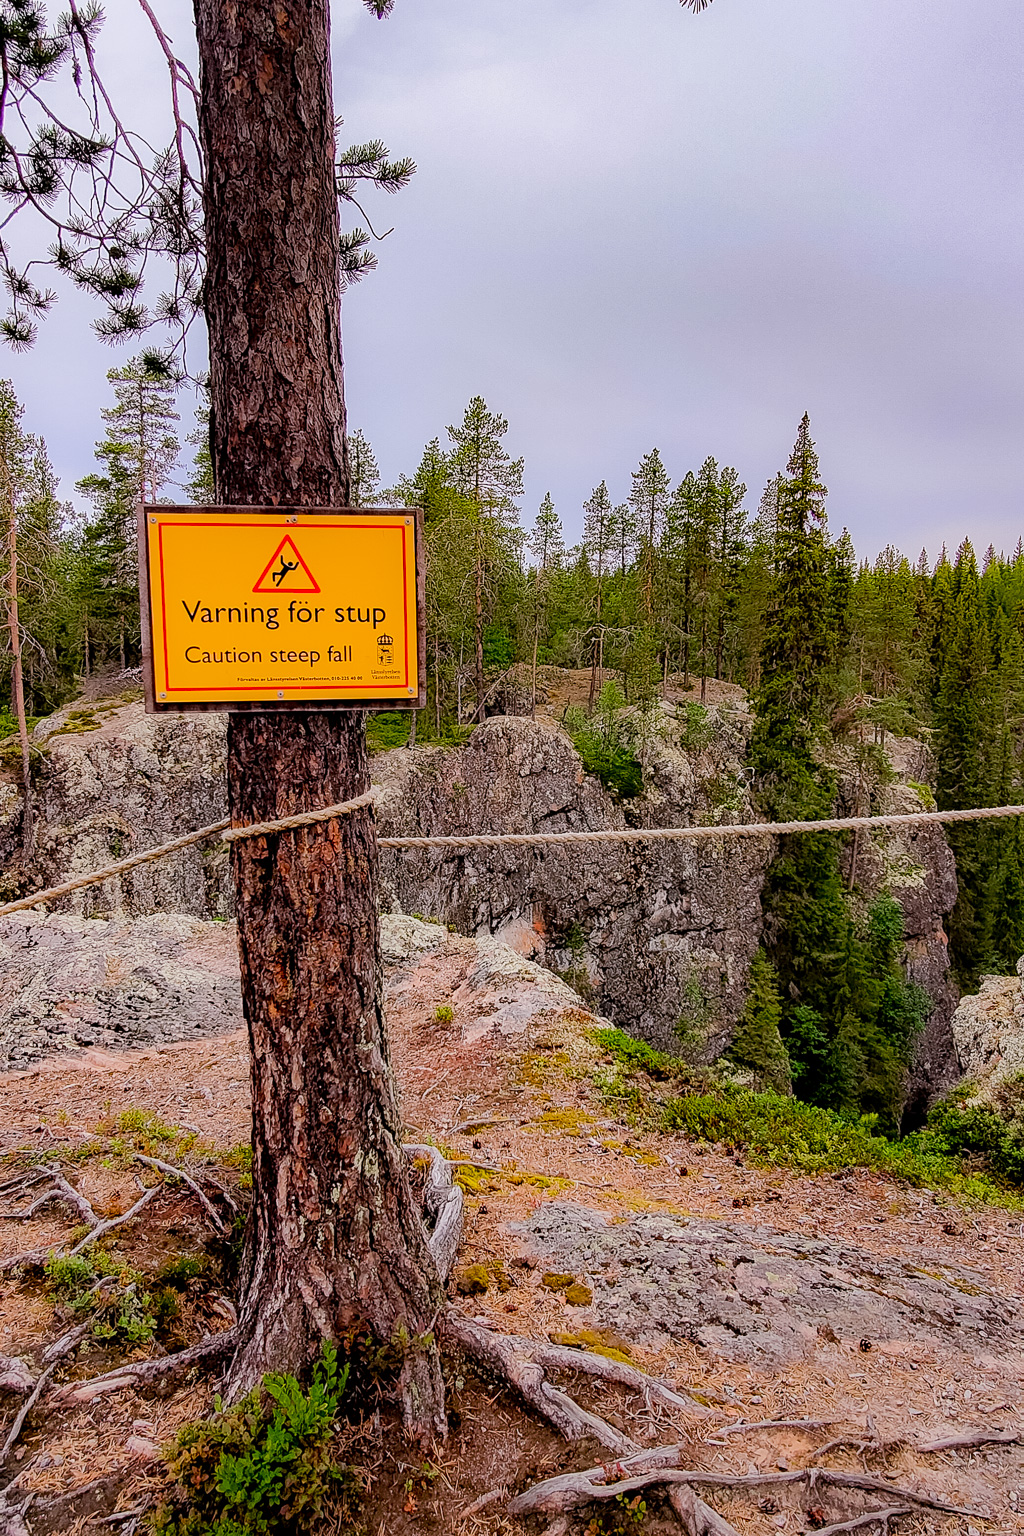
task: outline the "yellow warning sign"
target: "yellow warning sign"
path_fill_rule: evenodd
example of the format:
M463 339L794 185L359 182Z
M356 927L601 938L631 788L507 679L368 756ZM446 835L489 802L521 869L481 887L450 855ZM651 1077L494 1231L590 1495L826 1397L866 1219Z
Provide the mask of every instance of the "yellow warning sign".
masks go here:
M153 708L296 702L364 707L367 703L416 704L420 686L416 516L408 512L310 513L209 508L147 507L141 509L145 561L139 563L142 594Z

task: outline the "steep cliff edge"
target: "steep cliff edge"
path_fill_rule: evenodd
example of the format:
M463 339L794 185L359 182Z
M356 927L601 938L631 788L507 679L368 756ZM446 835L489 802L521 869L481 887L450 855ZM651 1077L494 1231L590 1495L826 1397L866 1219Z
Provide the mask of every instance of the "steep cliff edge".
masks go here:
M383 853L384 888L389 906L430 916L469 935L494 935L524 955L569 978L591 1007L662 1048L677 1049L681 1033L690 1049L712 1058L726 1046L744 1001L749 965L761 937L761 892L773 845L761 840L693 845L681 843ZM382 792L377 819L384 834L586 830L756 820L743 767L751 719L739 706L724 704L707 712L695 733L685 707L665 706L643 740L644 790L623 803L588 774L568 735L552 720L491 717L462 746L398 749L375 757L372 773ZM36 730L37 857L32 883L45 886L224 817L225 718L219 714L147 717L141 704L116 700L62 711ZM914 1113L958 1075L949 1022L957 996L949 977L943 920L956 898L955 866L940 828L862 838L857 851L857 883L866 899L888 889L904 913L909 973L934 1001L910 1085ZM231 916L230 878L225 848L212 841L65 899L58 910L84 917L173 913L206 920ZM918 744L888 742L895 774L871 793L874 810L920 810L929 766ZM13 888L21 807L14 782L0 785L0 858ZM855 809L853 778L845 774L841 811Z

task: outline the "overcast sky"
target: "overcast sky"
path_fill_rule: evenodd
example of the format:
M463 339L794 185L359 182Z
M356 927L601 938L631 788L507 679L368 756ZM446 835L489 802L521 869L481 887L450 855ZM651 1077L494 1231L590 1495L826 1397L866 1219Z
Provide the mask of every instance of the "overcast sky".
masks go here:
M810 411L836 532L846 523L862 556L892 540L912 556L969 534L979 546L1013 547L1024 528L1021 131L1024 7L1010 0L718 0L698 18L671 0L398 0L391 20L377 23L356 0L335 0L335 87L347 141L378 136L420 165L410 189L372 209L391 236L380 247L380 269L345 297L344 327L350 420L369 435L387 481L414 468L426 439L443 433L476 392L509 419L508 447L526 458L526 520L549 489L572 537L579 531L581 503L602 477L620 500L640 455L657 444L675 480L710 454L740 470L755 506L765 480L785 463L801 413ZM34 352L2 362L28 406L27 425L46 436L66 490L89 468L112 355L88 331L89 306L72 297L50 315ZM146 120L161 99L161 69L138 28L136 0L108 0L105 42L117 84ZM183 0L160 0L182 44L191 8Z

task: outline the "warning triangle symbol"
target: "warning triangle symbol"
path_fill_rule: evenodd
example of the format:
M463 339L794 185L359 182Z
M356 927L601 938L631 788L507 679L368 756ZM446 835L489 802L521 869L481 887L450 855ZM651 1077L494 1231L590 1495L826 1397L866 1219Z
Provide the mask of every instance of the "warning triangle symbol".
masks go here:
M286 534L252 589L254 593L292 593L315 594L321 590L290 535Z

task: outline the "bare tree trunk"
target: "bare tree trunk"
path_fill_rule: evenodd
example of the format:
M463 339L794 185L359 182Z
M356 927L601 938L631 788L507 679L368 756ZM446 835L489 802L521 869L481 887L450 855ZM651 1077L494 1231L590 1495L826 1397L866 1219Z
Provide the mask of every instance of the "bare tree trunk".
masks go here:
M18 592L18 559L17 526L13 487L8 474L8 620L13 662L13 693L21 750L24 806L22 832L22 850L23 862L27 867L32 856L34 836L34 814L31 779L30 751L25 703Z
M228 1395L236 1400L269 1370L304 1370L324 1339L366 1332L382 1343L407 1338L401 1386L406 1425L420 1436L444 1432L443 1389L431 1330L443 1297L408 1181L380 1004L376 837L369 809L336 822L233 845L243 1000L252 1050L254 1202L246 1237L238 1351L228 1374ZM211 448L218 501L232 505L344 506L349 492L340 338L338 249L327 0L195 0L202 83L201 127L206 159L207 309L211 358ZM344 712L235 713L229 716L228 802L235 826L358 796L369 786L364 715Z
M435 734L440 738L441 731L440 671L439 660L439 640L435 633L435 666L434 670L435 700Z
M477 698L475 718L478 722L483 719L485 695L483 644L483 559L478 555L475 572L474 633L476 689Z

